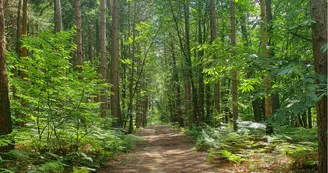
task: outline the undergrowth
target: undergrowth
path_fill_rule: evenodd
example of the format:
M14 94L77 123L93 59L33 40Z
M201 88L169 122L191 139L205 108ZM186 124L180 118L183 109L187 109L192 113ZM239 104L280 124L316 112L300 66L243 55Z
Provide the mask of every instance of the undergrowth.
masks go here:
M252 123L246 123L241 122L241 126L237 132L234 132L230 126L222 126L218 128L214 128L206 125L200 130L194 127L183 132L193 137L196 141L196 149L199 151L208 151L207 161L211 162L226 163L237 164L239 168L243 168L249 171L254 171L289 172L304 170L307 171L315 172L317 168L317 142L316 129L295 128L283 126L275 129L275 134L271 136L266 136L265 132L265 128L249 128L249 126L258 127ZM235 170L237 172L241 171Z
M81 145L77 151L73 151L63 155L58 154L55 150L43 151L38 151L34 149L33 141L29 142L25 141L24 146L20 144L16 145L16 149L4 154L0 159L0 172L26 172L30 173L39 172L53 172L57 173L64 172L72 172L76 173L93 172L100 168L101 166L105 165L109 158L112 158L118 154L124 152L128 152L134 149L136 142L140 140L139 138L133 135L126 135L119 131L97 129L93 134L81 139Z

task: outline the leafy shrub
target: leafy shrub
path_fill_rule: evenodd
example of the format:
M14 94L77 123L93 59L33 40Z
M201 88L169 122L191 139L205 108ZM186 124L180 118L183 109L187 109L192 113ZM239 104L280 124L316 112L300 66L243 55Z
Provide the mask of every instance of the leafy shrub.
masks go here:
M101 163L121 152L126 152L132 149L137 138L131 135L126 135L115 130L105 130L105 127L110 127L110 118L100 118L100 102L96 101L98 96L104 94L109 95L109 84L103 84L103 80L98 73L98 64L88 62L84 62L81 72L76 71L70 62L71 56L76 47L74 43L75 30L54 33L51 31L42 32L35 36L24 37L21 44L29 50L29 57L18 57L14 54L8 54L8 72L18 71L26 76L24 78L18 77L12 73L9 76L10 82L17 90L15 97L11 97L11 104L12 112L17 112L25 116L19 116L15 115L15 121L26 123L25 127L16 127L11 135L15 138L16 150L7 153L9 159L0 162L0 167L17 172L22 172L22 170L29 172L62 172L65 170L71 170L73 165L84 167L94 171L99 168ZM1 138L0 145L5 145L11 141ZM83 168L73 171L85 172Z

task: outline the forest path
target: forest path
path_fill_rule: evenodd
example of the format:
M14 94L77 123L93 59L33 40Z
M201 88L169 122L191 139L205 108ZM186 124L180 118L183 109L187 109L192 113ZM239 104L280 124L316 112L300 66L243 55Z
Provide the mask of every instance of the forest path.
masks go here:
M115 160L109 162L107 167L99 172L102 173L217 173L229 173L226 171L220 170L210 163L206 162L206 152L196 152L193 148L194 144L190 138L177 130L175 130L164 125L153 125L146 129L142 129L138 134L144 141L138 144L135 152L118 156Z

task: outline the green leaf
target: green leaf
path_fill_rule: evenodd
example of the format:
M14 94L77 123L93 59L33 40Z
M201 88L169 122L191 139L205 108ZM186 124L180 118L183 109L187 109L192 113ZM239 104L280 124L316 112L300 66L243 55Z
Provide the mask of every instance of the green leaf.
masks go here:
M328 47L328 43L324 45L319 49L323 52L321 53L325 53L327 51Z

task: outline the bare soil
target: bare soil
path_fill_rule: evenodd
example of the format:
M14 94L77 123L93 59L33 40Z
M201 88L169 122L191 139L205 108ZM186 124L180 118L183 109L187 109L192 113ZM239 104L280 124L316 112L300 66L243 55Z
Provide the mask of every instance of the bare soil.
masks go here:
M198 152L193 149L194 143L190 138L176 130L164 125L153 125L147 129L143 129L137 134L144 140L137 145L135 152L121 155L114 160L109 161L108 166L98 173L230 173L233 171L223 170L206 161L207 152Z

